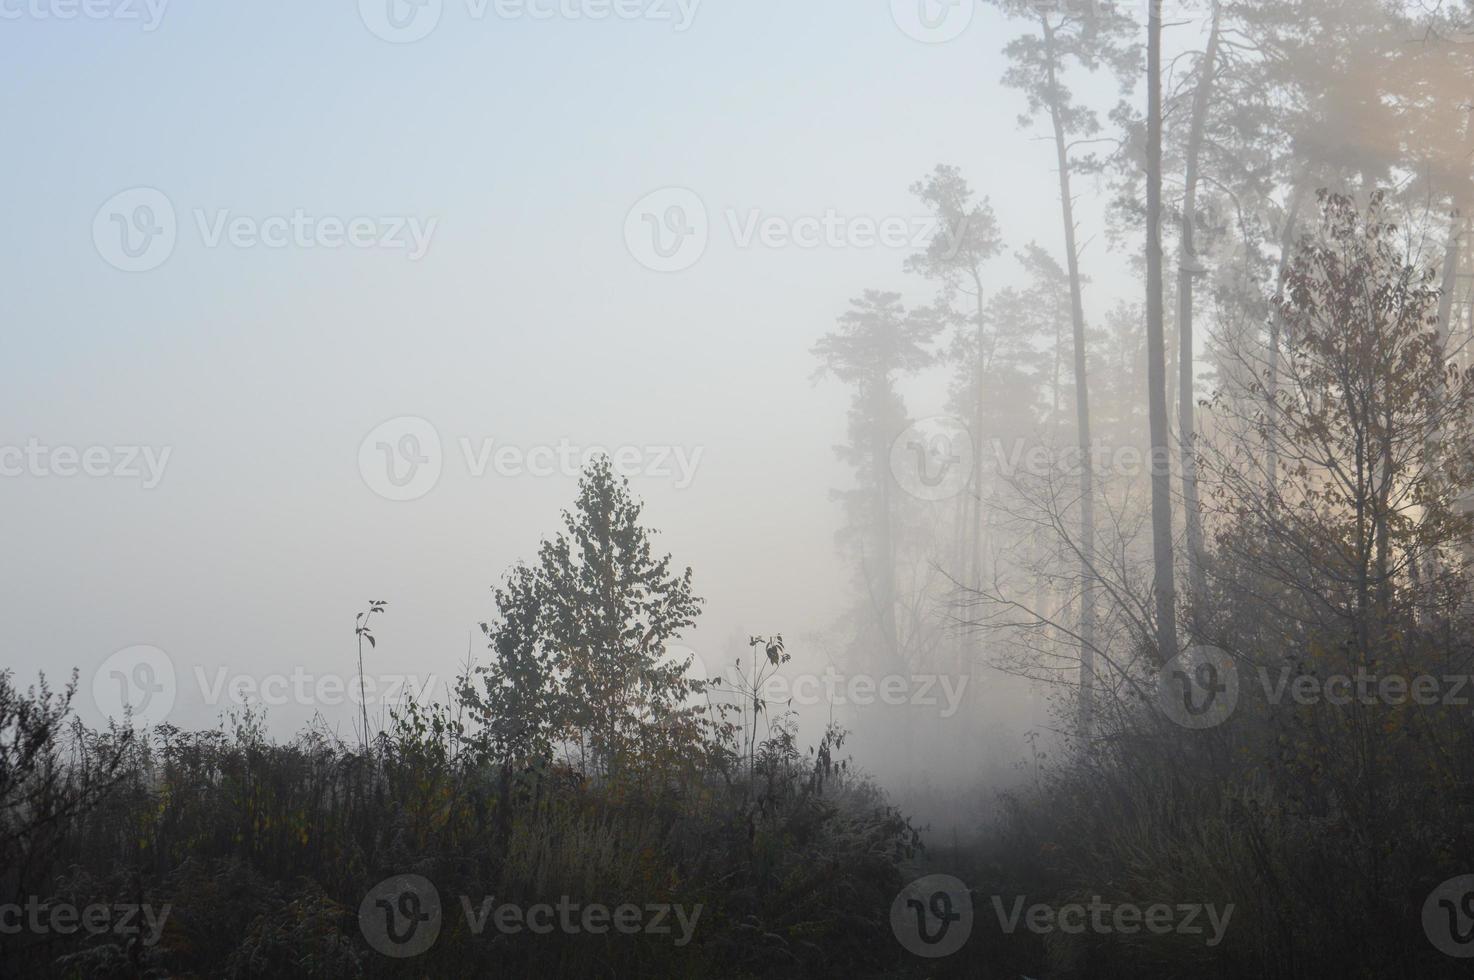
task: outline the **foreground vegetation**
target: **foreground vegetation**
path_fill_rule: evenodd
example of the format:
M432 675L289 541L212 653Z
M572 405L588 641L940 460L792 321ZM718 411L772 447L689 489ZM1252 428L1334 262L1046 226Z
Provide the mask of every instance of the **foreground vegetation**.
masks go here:
M794 720L752 691L689 678L663 650L700 613L690 576L656 556L628 488L603 461L586 474L563 529L496 591L488 663L468 669L451 704L406 704L384 731L353 746L316 729L280 745L250 709L229 716L216 731L85 729L68 715L77 688L20 690L0 672L0 906L151 908L157 931L12 930L0 937L4 976L110 977L471 976L497 971L554 976L1452 976L1460 962L1433 947L1419 917L1429 890L1474 858L1474 741L1459 691L1441 687L1436 703L1283 699L1258 676L1323 679L1362 670L1439 679L1469 674L1471 626L1453 588L1442 602L1392 583L1369 601L1355 576L1330 574L1272 581L1254 531L1252 510L1227 525L1219 549L1259 554L1215 577L1214 616L1198 628L1237 658L1238 693L1231 717L1198 731L1175 724L1160 695L1174 679L1145 638L1088 732L1075 728L1066 751L1005 800L1004 819L970 842L933 843L850 764L837 727L806 751L796 742ZM1232 910L1220 934L1006 927L1005 911L1023 901L1051 906L1208 904ZM971 936L959 952L938 961L912 955L890 917L902 885L931 871L955 875L971 889ZM690 928L634 931L490 929L473 912L490 904L679 908ZM407 874L432 882L441 906L434 942L403 957L373 940L371 891ZM754 678L786 667L782 637L751 637ZM1334 528L1311 523L1281 547L1335 539ZM372 642L376 602L356 622L358 638Z
M898 959L883 918L907 860L917 854L918 834L839 754L844 734L834 729L806 753L795 743L793 719L755 700L742 707L705 701L708 684L684 678L688 664L667 662L662 649L700 610L689 581L653 555L635 503L604 459L584 478L575 510L533 566L519 566L496 593L497 617L485 626L495 656L462 678L455 704L406 705L387 730L355 747L313 730L284 745L267 739L260 716L244 710L213 731L86 729L67 717L76 689L19 691L0 673L1 904L136 905L172 909L156 937L29 929L0 938L0 969L8 975L105 976L472 976L492 967L519 975L744 975L869 970ZM682 937L655 930L629 935L477 931L462 913L461 895L468 903L668 905L691 911L695 928ZM360 904L377 882L409 872L433 882L444 903L440 935L429 949L404 963L368 948L359 919ZM753 653L772 668L786 660L781 637L753 640ZM357 620L357 635L371 643L376 602Z

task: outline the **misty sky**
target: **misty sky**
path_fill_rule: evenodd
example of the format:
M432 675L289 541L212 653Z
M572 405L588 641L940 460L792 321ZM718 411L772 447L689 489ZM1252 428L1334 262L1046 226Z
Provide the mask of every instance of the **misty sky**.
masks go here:
M673 476L636 476L649 520L710 602L692 647L715 650L735 631L801 633L825 626L844 607L848 573L832 547L841 514L827 492L853 479L830 450L843 437L848 391L811 381L813 343L863 288L888 288L928 302L933 286L900 271L909 248L738 245L727 217L914 218L923 213L907 187L939 162L956 164L993 205L1010 248L1035 240L1062 255L1051 146L1016 126L1023 99L1000 86L1002 44L1017 31L983 8L958 40L924 45L899 29L885 0L706 0L684 32L669 21L474 18L464 0L446 0L437 30L413 44L388 43L369 31L354 0L228 3L176 0L151 32L138 19L38 19L31 0L0 0L0 47L10 84L0 106L6 151L0 380L0 446L167 448L161 479L21 474L0 478L5 525L5 661L23 681L81 668L83 718L98 719L86 683L113 652L141 643L167 651L181 674L174 723L211 724L221 708L201 705L190 671L353 673L352 615L370 598L390 601L369 670L452 676L476 623L492 615L489 586L553 530L574 489L573 476L470 475L460 445L677 447L697 465L688 487ZM710 244L696 265L674 274L645 269L626 245L626 217L638 200L667 186L694 190L711 216ZM360 475L360 444L379 424L404 415L430 420L444 444L443 472L433 489L412 503L384 500ZM163 192L177 215L177 243L151 271L120 272L95 243L94 221L112 196L139 186ZM224 221L295 215L315 220L370 217L385 234L399 218L429 235L421 258L411 248L232 245ZM1136 292L1106 245L1088 182L1080 182L1092 313ZM907 388L915 416L941 411L944 379ZM317 707L272 708L273 727L295 730ZM993 263L994 289L1017 276L1006 255ZM1102 108L1116 100L1113 84L1092 86ZM347 729L350 707L322 712Z

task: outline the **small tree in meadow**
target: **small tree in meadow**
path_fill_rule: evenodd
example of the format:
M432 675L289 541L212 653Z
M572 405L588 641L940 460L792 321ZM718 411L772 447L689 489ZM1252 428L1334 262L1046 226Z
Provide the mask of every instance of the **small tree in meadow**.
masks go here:
M481 625L495 654L491 664L476 669L480 684L463 684L463 697L480 722L491 757L504 764L527 764L563 748L589 774L611 776L664 751L678 758L701 743L701 714L690 701L705 685L686 678L687 663L672 661L666 646L695 624L703 600L693 595L690 568L674 574L669 554L658 558L652 550L652 531L640 523L642 504L632 497L627 481L614 473L608 457L599 457L582 476L574 509L563 513L564 530L541 544L535 564L516 566L495 594L497 618Z

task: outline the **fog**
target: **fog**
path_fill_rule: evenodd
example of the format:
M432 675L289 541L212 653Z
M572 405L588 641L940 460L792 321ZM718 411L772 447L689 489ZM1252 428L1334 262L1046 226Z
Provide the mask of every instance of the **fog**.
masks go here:
M830 447L844 440L847 391L813 380L812 346L863 289L891 290L928 303L936 287L901 268L930 228L928 211L907 189L940 162L954 164L993 205L1011 248L1036 240L1058 251L1050 146L1015 124L1024 100L999 84L1007 20L984 8L956 42L932 46L909 37L885 10L834 4L704 4L685 31L662 21L474 20L451 4L434 33L413 45L383 42L350 9L170 5L159 24L18 19L8 34L14 89L2 112L7 131L29 134L12 164L4 263L12 271L3 391L7 446L143 446L168 455L156 487L142 458L139 477L22 476L0 482L12 520L4 578L11 664L21 676L77 665L85 678L117 650L145 644L166 652L180 677L174 724L209 727L229 705L210 695L222 678L357 677L351 619L368 598L389 600L370 672L452 682L491 609L489 588L559 525L586 449L634 447L631 482L676 563L691 566L707 606L686 644L724 663L732 637L783 632L804 671L844 665L822 640L851 603L849 573L833 542L844 518L828 494L855 484ZM439 482L412 502L385 501L360 474L359 449L372 430L401 416L428 420L442 443ZM172 205L177 233L168 258L146 272L119 271L94 243L94 218L116 194L153 188ZM705 253L679 273L649 270L632 208L667 188L687 189L708 215ZM268 709L272 730L289 733L319 714L346 730L358 710L331 691L306 703L289 691ZM947 365L905 380L913 417L944 414ZM373 221L368 247L312 245L318 221ZM1123 266L1097 231L1081 250L1102 283ZM568 451L497 466L486 449ZM990 292L1016 275L1006 253L992 263ZM1092 313L1135 289L1092 289ZM301 213L302 234L260 226ZM248 221L234 246L225 224ZM132 220L133 198L111 207Z
M355 746L391 729L407 702L452 704L465 671L496 662L497 587L559 530L596 458L627 478L655 545L705 602L694 625L666 638L663 656L696 682L684 704L751 709L741 687L783 636L754 726L761 738L790 717L804 751L836 724L849 733L839 754L944 847L985 834L1000 818L999 795L1040 787L1049 761L1113 741L1178 648L1220 644L1258 619L1239 602L1259 589L1231 573L1248 485L1313 487L1323 470L1263 437L1265 384L1319 383L1277 345L1295 243L1324 224L1322 190L1361 213L1383 201L1398 255L1431 277L1430 313L1449 371L1468 368L1469 254L1469 9L1454 3L1167 3L1162 13L1162 207L1149 204L1147 4L811 0L247 2L0 0L0 45L10 84L0 114L7 141L0 376L0 506L5 520L3 665L21 682L79 674L74 710L85 723L215 728L252 709L277 741L317 728ZM1415 591L1470 556L1462 531L1439 523L1434 565L1411 556L1388 576ZM1152 322L1163 333L1162 432L1148 425ZM1183 403L1203 449L1201 502L1182 472ZM1162 230L1163 268L1148 268L1150 214ZM1080 409L1075 354L1084 340L1090 407ZM1080 484L1080 421L1091 422L1089 483ZM1172 459L1165 483L1152 487L1153 446ZM1070 206L1077 276L1069 269L1062 204ZM373 600L372 646L354 633ZM1154 281L1166 310L1153 322L1147 296Z

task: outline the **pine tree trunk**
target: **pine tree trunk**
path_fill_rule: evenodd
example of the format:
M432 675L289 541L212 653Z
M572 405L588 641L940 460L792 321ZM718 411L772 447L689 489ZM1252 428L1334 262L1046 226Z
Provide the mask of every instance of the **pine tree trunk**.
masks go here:
M881 432L879 426L874 425L871 450L873 471L872 480L876 495L874 575L872 585L873 597L885 652L889 660L888 669L898 661L900 655L896 625L894 510L891 493L891 475L889 469L889 440L896 434ZM877 384L872 394L874 419L885 418L884 385Z
M1081 452L1081 501L1080 505L1081 603L1079 619L1080 647L1080 725L1083 735L1092 730L1094 713L1095 543L1093 479L1087 375L1086 334L1070 180L1070 166L1061 108L1057 100L1058 86L1053 30L1046 16L1040 18L1046 45L1051 99L1049 109L1054 134L1071 301L1071 312L1074 347L1074 376L1076 388L1077 439Z
M1152 453L1152 514L1158 654L1162 664L1174 658L1177 652L1171 502L1171 486L1164 333L1163 256L1161 243L1162 133L1161 38L1161 0L1150 0L1148 32L1148 84L1146 256L1148 275L1147 311L1149 422Z
M977 349L974 370L974 413L971 437L974 443L973 494L970 551L970 559L972 571L972 585L976 588L982 585L983 575L982 544L982 466L975 461L979 459L984 423L984 320L981 278L975 272L973 278L976 291L975 329Z
M1207 589L1204 545L1194 445L1195 434L1194 351L1194 278L1202 266L1195 247L1194 230L1200 153L1219 46L1221 9L1214 4L1212 24L1194 97L1185 169L1185 186L1180 231L1178 302L1179 416L1181 467L1186 536L1189 595L1190 627L1193 632L1201 631Z

